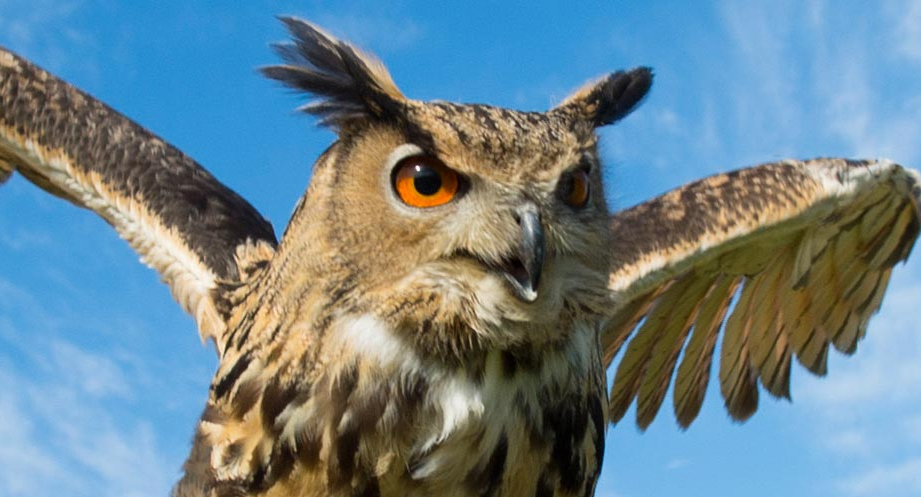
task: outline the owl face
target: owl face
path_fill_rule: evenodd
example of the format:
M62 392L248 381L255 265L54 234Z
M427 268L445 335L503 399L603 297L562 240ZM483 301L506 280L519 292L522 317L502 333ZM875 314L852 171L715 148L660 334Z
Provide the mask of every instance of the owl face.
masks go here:
M647 90L651 78L647 69L617 73L587 86L548 112L523 112L489 106L417 101L403 97L379 62L313 29L298 26L297 37L320 37L332 44L340 61L310 60L310 53L285 48L279 51L291 64L266 69L268 76L323 98L302 108L336 130L340 138L316 164L311 186L282 241L282 251L289 240L307 241L304 257L325 262L316 265L324 281L343 282L335 293L339 303L355 302L356 312L371 312L397 330L403 330L424 349L457 356L469 351L550 343L564 338L576 322L597 321L607 303L608 245L607 214L597 153L595 127L615 121L631 110ZM321 71L330 62L336 78Z
M455 327L451 335L473 334L467 340L503 345L559 339L568 329L557 325L576 310L597 309L606 294L607 254L607 215L593 133L584 133L557 113L523 113L481 106L412 103L412 127L377 122L345 129L331 152L335 160L320 161L313 181L329 182L324 194L310 195L301 211L330 212L332 217L320 220L328 246L347 247L334 254L339 266L350 268L352 280L362 284L352 290L377 304L377 313L409 330L421 326L415 315L442 316L441 329ZM535 323L547 330L535 334Z

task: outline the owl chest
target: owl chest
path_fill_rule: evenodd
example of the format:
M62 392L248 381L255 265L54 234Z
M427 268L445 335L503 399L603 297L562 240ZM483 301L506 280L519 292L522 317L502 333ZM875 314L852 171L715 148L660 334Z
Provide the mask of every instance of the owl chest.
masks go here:
M486 378L489 386L465 392L433 392L430 406L418 417L436 420L433 424L419 423L414 434L405 472L397 479L395 487L411 493L453 495L584 495L592 488L600 466L604 440L603 391L560 384L542 384L539 379L524 373L505 384L496 378Z
M592 492L603 454L605 420L603 406L606 401L603 372L594 335L588 327L561 346L536 356L520 356L508 351L493 351L474 364L451 368L426 363L408 351L390 355L382 344L361 358L373 379L363 386L359 380L343 415L344 419L363 418L360 408L374 404L373 398L387 398L376 421L355 441L344 440L355 449L356 470L372 477L355 487L375 486L384 495L586 495ZM342 447L343 440L333 439L333 444Z

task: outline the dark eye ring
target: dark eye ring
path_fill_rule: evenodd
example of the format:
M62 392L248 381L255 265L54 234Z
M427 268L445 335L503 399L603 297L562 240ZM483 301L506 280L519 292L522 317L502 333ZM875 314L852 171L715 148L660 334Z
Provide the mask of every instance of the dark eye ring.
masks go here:
M579 168L564 173L560 178L557 185L557 197L569 206L578 209L584 208L588 203L590 196L590 177L586 168Z

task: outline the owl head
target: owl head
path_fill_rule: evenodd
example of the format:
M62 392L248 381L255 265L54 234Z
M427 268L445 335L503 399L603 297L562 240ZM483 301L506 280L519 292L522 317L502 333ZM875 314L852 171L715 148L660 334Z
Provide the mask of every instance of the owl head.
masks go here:
M554 343L572 331L573 323L600 315L608 304L609 232L595 128L618 121L636 107L651 86L652 72L646 68L613 73L590 83L547 112L523 112L485 105L413 100L402 95L382 63L302 20L284 19L295 41L275 47L286 63L262 69L267 76L315 98L301 108L337 133L338 139L317 162L309 188L284 235L279 252L331 283L321 292L335 296L338 308L372 314L406 333L424 349L455 356L485 348Z

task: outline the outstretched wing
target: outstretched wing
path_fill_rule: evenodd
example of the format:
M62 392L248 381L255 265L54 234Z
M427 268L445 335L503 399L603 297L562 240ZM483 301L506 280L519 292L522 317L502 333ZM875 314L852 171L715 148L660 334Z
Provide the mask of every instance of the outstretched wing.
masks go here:
M810 161L783 161L706 178L614 215L611 222L616 262L608 283L620 304L603 337L607 365L626 342L626 349L617 369L610 400L611 422L618 422L636 397L638 426L645 429L655 417L674 377L674 407L678 423L685 428L697 417L708 384L717 338L723 332L719 364L719 381L727 410L736 421L748 418L757 409L759 382L772 396L788 397L792 356L814 374L824 375L829 344L847 354L853 353L871 315L878 310L894 264L907 258L919 233L919 174L888 161L850 161L839 159L818 159Z
M16 171L46 191L100 214L140 255L142 260L160 273L180 305L196 319L202 337L213 337L220 348L223 319L218 315L211 293L218 283L239 283L253 264L269 259L277 242L272 227L250 204L225 186L183 153L102 103L12 53L0 48L0 183Z

